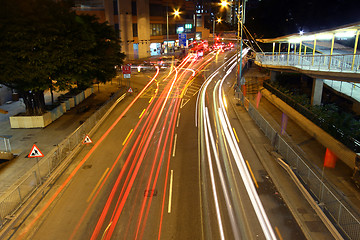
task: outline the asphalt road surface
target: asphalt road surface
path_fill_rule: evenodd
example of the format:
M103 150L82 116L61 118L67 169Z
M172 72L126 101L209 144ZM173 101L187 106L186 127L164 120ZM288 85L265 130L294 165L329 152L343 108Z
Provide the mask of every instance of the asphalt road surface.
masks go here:
M236 58L233 51L211 53L202 58L198 58L194 55L189 55L179 64L165 71L156 72L143 89L122 101L111 113L96 132L91 137L93 144L83 146L71 164L51 188L44 198L13 234L12 239L305 239L296 223L261 164L244 133L232 107L228 103L227 97L231 94L236 72Z

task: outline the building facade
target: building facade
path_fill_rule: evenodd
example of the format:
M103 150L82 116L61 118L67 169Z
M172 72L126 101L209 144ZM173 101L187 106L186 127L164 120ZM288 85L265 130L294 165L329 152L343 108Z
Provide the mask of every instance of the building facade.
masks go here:
M196 2L185 0L169 0L165 1L153 0L75 0L75 4L74 8L78 14L85 14L96 15L101 23L106 21L119 31L122 51L126 54L128 59L138 59L173 51L181 47L179 40L179 34L186 34L187 41L191 41L197 38L206 39L209 37L209 29L204 28L204 19L201 13L196 12ZM174 15L175 11L179 11L179 15Z

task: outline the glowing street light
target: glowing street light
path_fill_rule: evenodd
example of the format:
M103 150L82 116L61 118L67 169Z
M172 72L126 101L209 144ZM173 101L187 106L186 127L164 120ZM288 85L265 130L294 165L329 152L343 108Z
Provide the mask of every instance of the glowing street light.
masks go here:
M213 23L213 33L214 45L215 43L215 25L216 21L217 23L221 23L222 19L221 18L217 18L215 23L215 17L214 16Z
M221 3L221 7L225 7L226 8L229 4L230 3L225 0L221 1L220 5Z
M180 16L180 14L179 10L174 10L173 16L174 15L176 17Z
M169 13L167 10L167 42L166 46L167 54L169 53ZM177 9L176 8L172 14L173 15L175 16L173 17L179 17L180 15L180 11Z

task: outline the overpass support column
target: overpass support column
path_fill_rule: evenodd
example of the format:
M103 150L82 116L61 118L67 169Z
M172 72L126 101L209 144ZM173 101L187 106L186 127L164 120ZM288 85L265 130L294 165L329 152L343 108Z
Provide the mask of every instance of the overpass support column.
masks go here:
M273 71L273 69L270 73L270 80L271 82L275 82L278 75L278 72L277 71Z
M320 105L321 103L322 94L323 90L323 79L319 79L315 78L313 80L312 94L311 99L311 105Z

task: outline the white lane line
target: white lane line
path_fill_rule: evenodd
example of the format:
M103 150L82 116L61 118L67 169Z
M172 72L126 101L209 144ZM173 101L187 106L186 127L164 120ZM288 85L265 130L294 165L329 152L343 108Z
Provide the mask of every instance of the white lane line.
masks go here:
M178 115L177 123L176 127L180 126L179 125L180 115L181 117L180 113L180 111Z
M171 213L172 195L172 191L173 179L173 170L171 170L170 180L169 193L169 198L168 209L168 213Z
M177 140L177 134L175 134L174 141L173 151L172 156L175 157L176 144Z

